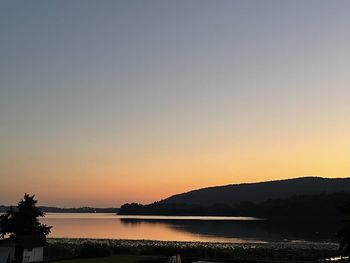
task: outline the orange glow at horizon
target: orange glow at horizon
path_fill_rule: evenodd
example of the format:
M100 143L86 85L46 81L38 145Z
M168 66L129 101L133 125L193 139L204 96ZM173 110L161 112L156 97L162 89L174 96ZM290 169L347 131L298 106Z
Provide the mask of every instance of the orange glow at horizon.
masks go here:
M239 183L291 178L311 175L327 177L349 177L349 147L346 143L346 139L338 134L335 141L335 136L307 138L305 142L299 141L278 139L274 138L256 141L239 145L219 143L215 145L201 145L190 147L181 154L181 150L175 147L168 151L150 151L144 154L135 154L133 158L113 157L113 151L97 156L96 154L82 158L62 155L68 159L59 159L57 154L29 158L16 158L19 162L17 167L3 166L6 172L15 176L4 178L4 185L11 185L24 170L28 176L17 182L18 200L24 192L36 193L42 205L73 206L81 206L86 205L104 207L111 206L115 207L127 202L135 202L148 203L162 199L171 195L203 187ZM3 195L8 195L14 190L2 188ZM45 178L46 173L51 176Z

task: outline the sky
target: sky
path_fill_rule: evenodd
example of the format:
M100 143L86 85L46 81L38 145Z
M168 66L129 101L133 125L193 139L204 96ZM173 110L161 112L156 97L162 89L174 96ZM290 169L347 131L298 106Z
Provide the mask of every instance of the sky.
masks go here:
M350 29L350 1L297 1L225 1L192 0L160 1L88 1L30 1L4 0L0 5L0 204L14 204L26 193L35 194L41 205L115 207L127 202L149 203L174 194L202 187L308 176L337 177L350 177Z

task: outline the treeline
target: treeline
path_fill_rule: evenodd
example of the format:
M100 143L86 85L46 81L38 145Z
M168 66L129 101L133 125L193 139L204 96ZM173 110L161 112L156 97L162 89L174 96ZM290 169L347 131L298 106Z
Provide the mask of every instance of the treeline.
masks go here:
M339 193L293 196L289 198L272 199L259 203L248 202L232 203L231 205L225 204L215 204L207 206L189 204L173 203L166 203L156 202L148 205L136 204L138 203L125 204L120 208L118 214L121 215L164 215L175 216L179 215L186 216L248 216L263 217L310 216L339 216L341 208L350 202L350 193L344 192Z
M41 206L39 207L43 212L52 213L117 213L119 209L117 208L94 208L90 207L70 208L61 208L55 207ZM10 207L11 206L2 206L4 205L0 206L0 213L3 213L7 211Z

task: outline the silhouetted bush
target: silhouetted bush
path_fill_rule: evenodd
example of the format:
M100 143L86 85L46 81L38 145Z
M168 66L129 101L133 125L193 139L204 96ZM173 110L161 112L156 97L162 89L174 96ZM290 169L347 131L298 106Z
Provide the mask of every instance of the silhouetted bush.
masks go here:
M76 250L74 245L66 244L62 243L64 244L51 244L48 246L44 247L44 259L46 260L50 260L66 258L71 258L77 256L75 253Z
M153 258L149 259L143 259L136 262L137 263L163 263L168 262L167 259L161 258Z
M111 252L107 245L105 244L88 243L84 243L82 246L81 251L81 257L87 258L102 257L107 257L111 256Z

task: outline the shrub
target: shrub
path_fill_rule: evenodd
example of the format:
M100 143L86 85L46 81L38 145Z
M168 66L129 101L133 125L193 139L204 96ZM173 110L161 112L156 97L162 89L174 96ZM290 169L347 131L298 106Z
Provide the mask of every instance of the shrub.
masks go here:
M87 258L102 257L107 257L111 256L111 253L107 245L105 244L88 243L84 243L81 249L81 257Z

